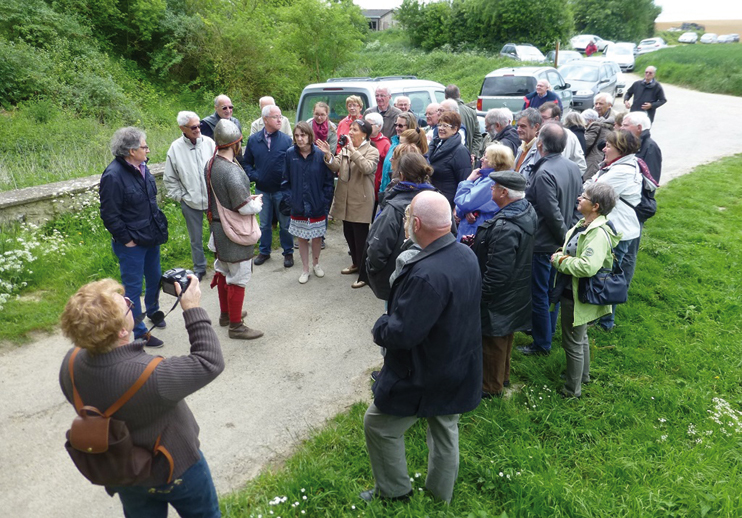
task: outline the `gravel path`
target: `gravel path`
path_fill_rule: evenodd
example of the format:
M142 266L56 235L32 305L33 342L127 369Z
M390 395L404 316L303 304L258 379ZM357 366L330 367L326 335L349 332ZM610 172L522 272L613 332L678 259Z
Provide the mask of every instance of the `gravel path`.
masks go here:
M272 461L286 457L296 445L333 416L357 401L370 399L368 372L382 362L377 348L371 341L369 330L385 307L368 288L351 290L352 278L339 273L349 262L340 225L332 226L321 262L327 274L322 280L312 277L307 285L299 286L300 260L294 268L284 270L280 254L275 251L271 260L257 268L247 291L248 324L266 332L257 342L229 341L225 328L217 327L228 367L216 381L187 400L201 427L201 446L211 466L219 493L239 488ZM4 443L0 453L0 514L17 518L101 516L123 516L118 499L109 498L102 488L91 486L76 470L63 448L64 435L75 413L62 395L57 382L60 362L70 344L57 333L20 348L3 348L0 357L0 435ZM701 165L742 151L742 140L737 129L742 98L700 93L664 85L669 102L658 111L652 134L664 153L662 184ZM159 352L165 356L186 354L189 346L178 308L168 317L168 328L155 334L167 342ZM218 315L217 297L204 280L202 304L212 316ZM163 307L172 298L162 295Z

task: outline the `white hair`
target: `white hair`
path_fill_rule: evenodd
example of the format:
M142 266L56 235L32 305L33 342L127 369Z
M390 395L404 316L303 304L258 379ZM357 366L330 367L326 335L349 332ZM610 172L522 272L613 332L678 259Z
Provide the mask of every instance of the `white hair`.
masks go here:
M614 102L614 99L612 95L608 93L604 92L601 92L594 96L594 104L599 98L604 98L607 104L612 106Z
M264 96L259 99L259 104L262 108L269 105L274 105L276 104L274 98L270 96Z
M220 94L214 98L214 103L215 109L219 104L219 100L222 99L229 99L229 97L224 94Z
M507 189L507 196L509 200L516 201L524 198L525 196L525 191L522 191Z
M268 105L262 108L261 115L263 118L271 116L271 112L274 108L278 109L279 108L275 105ZM280 113L280 108L279 111Z
M398 96L395 100L395 106L396 104L396 103L403 100L408 102L409 103L411 102L409 97L408 96L400 95L402 96Z
M439 104L447 111L452 111L456 113L459 113L459 109L458 104L455 100L451 99L447 99L443 101Z
M645 72L650 70L654 73L656 74L656 67L652 66L648 66L645 70Z
M379 127L383 127L383 118L380 113L374 112L373 112L366 115L365 114L365 119L375 125Z
M551 90L551 86L550 82L546 79L541 79L539 80L538 80L537 84L540 83L544 83L547 89L547 90Z
M599 115L596 110L592 109L587 109L582 112L582 116L586 122L587 123L593 122L599 119Z
M511 110L507 108L493 108L488 111L485 117L485 121L488 123L493 123L498 125L502 127L505 127L512 124L513 120L513 114Z
M376 88L375 93L382 92L387 93L385 94L390 95L390 93L389 88L388 88L384 86L380 86Z
M178 126L184 126L193 118L200 119L196 113L192 111L180 111L178 114L176 119Z
M641 127L643 131L651 129L651 122L647 114L643 112L630 112L625 115L623 120L628 122L633 125Z

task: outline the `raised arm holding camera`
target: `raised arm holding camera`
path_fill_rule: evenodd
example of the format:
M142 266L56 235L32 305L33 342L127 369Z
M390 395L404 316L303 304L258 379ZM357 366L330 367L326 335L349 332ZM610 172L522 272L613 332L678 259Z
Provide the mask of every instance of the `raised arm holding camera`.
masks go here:
M166 516L168 503L183 516L220 517L218 500L208 465L200 449L199 427L184 398L210 383L224 370L224 362L219 341L206 311L199 307L201 294L197 277L191 274L189 284L180 301L191 347L189 355L163 359L150 356L144 349L145 339L132 340L135 324L132 301L123 296L124 288L111 278L87 284L69 299L61 318L62 331L76 346L65 355L59 375L61 388L66 398L77 408L83 405L104 411L131 389L152 362L157 362L149 377L130 399L113 413L113 418L126 424L134 446L152 453L151 470L145 471L146 478L131 485L104 484L109 495L118 493L126 516ZM174 290L180 295L181 285L177 284Z

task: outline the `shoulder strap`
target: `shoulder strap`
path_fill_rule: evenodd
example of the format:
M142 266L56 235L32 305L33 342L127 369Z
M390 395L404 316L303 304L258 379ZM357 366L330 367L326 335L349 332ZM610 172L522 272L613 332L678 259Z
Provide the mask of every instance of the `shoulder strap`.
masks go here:
M81 349L78 347L76 347L70 357L69 362L69 372L71 380L73 391L73 400L76 412L80 414L84 405L74 383L74 361L77 355Z
M138 379L136 381L127 391L124 395L123 395L103 413L105 417L110 417L124 405L144 384L151 375L155 369L164 358L162 357L154 357L149 363Z

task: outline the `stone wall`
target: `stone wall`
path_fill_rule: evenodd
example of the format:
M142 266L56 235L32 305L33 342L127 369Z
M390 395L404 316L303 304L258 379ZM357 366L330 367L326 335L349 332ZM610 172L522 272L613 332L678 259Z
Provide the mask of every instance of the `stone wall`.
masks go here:
M36 224L40 224L65 212L72 209L71 204L57 203L60 199L70 195L84 192L98 187L101 175L95 175L86 177L38 186L4 192L0 192L0 226L10 221L22 221ZM156 179L159 199L164 195L162 177L164 170L164 163L150 165L150 170Z

